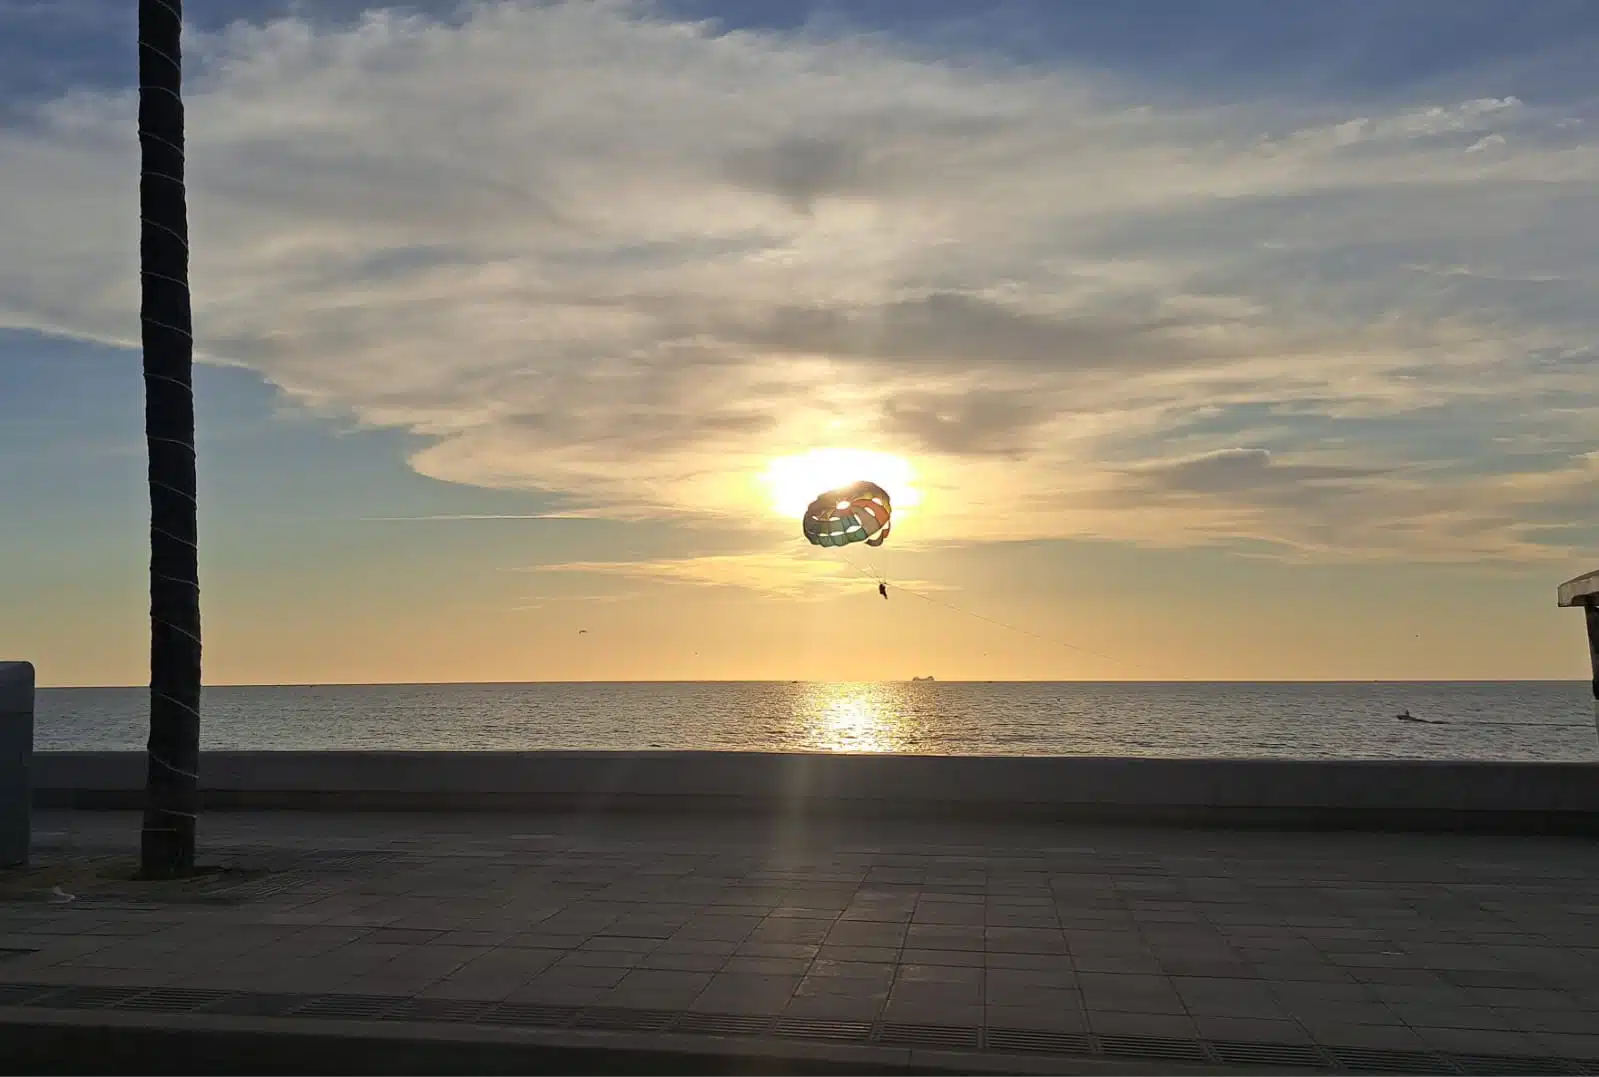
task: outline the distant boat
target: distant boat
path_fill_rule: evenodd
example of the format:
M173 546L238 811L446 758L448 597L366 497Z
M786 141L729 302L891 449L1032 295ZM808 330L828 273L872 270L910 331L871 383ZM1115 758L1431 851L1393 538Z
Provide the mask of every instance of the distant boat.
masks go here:
M1405 721L1423 724L1448 724L1442 720L1431 720L1415 716L1407 709L1394 716L1396 720Z
M913 676L912 683L932 682L936 679L932 676Z

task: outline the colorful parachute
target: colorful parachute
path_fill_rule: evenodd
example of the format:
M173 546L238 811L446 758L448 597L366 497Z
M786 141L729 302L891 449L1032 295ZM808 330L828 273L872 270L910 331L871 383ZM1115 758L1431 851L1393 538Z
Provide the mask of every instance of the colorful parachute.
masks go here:
M889 494L875 483L860 481L819 495L806 509L802 523L804 535L812 545L835 547L863 541L870 547L881 546L890 533L892 508Z

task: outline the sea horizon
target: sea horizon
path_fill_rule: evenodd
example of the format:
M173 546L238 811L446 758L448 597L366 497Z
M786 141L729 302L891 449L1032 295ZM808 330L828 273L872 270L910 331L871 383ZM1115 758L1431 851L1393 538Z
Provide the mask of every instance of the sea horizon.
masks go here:
M778 678L628 678L426 681L342 681L206 682L202 689L239 688L442 687L461 686L687 684L903 684L929 679L929 674L908 677L861 680L852 679ZM995 679L930 677L933 684L1152 685L1411 685L1590 684L1587 678L1479 678L1475 679L1389 678L1295 678L1133 679L1111 678L1009 678ZM37 684L36 690L117 690L148 689L148 683L126 684Z
M578 681L207 686L202 702L201 743L205 750L598 750L856 751L956 755L1132 755L1166 757L1239 757L1599 760L1589 684L1582 681L801 681L682 681ZM149 701L147 686L59 686L38 689L36 750L126 750L144 747Z

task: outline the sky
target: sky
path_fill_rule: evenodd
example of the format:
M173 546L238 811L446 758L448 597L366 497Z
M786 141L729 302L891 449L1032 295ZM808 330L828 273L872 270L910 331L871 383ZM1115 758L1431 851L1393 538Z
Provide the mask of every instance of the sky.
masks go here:
M366 5L348 0L191 3L184 44L207 684L649 679L1578 679L1589 675L1580 618L1555 607L1556 584L1599 565L1599 70L1599 6L1574 0L1355 3L792 0ZM147 521L138 320L134 7L117 0L0 0L0 656L34 660L42 684L140 684L148 678ZM855 477L878 480L895 496L895 529L881 550L822 551L801 539L796 504Z

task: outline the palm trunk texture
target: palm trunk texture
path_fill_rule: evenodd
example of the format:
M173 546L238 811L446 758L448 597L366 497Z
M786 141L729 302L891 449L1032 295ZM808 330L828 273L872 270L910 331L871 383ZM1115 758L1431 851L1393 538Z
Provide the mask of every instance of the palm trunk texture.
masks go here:
M150 505L151 670L147 792L141 843L141 862L145 874L168 874L193 868L198 789L201 660L191 335L181 64L182 0L140 0L138 15L141 317Z

